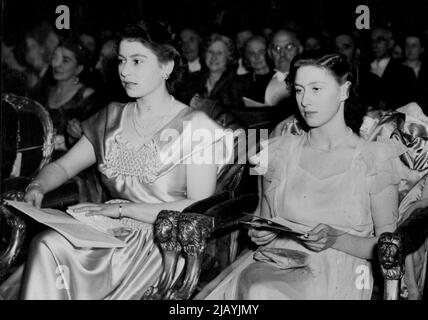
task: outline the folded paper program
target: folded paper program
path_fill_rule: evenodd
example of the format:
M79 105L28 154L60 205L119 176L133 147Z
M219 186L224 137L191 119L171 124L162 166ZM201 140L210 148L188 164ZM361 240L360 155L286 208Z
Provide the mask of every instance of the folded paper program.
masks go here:
M39 209L23 202L5 200L6 203L37 221L53 229L62 235L76 247L105 248L125 247L126 243L114 237L111 233L101 231L86 223L78 220L64 212L52 209Z
M266 229L275 230L288 233L292 235L300 236L301 235L305 235L308 230L304 230L302 226L294 223L290 221L284 219L280 217L275 217L270 219L258 216L254 216L250 214L246 214L247 217L253 219L250 221L246 221L248 220L241 221L241 223L254 228Z
M279 268L282 269L299 268L307 266L307 260L308 254L302 251L280 248L261 247L257 250L256 250L253 256L254 260L268 263L273 264Z

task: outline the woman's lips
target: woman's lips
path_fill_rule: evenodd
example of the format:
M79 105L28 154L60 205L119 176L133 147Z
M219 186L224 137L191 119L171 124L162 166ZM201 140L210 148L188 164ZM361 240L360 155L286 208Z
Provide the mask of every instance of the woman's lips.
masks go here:
M304 113L305 117L309 117L313 116L319 112L311 111L304 111Z
M127 81L123 81L123 84L125 88L129 88L134 86L138 84L136 83Z

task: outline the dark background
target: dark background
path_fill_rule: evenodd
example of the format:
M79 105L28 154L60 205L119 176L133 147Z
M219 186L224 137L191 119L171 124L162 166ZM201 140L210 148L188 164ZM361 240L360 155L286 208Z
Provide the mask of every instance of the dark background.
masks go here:
M76 30L89 28L97 32L102 29L116 29L124 23L148 17L166 20L177 29L181 28L184 24L189 24L206 29L210 29L219 13L225 9L222 27L224 31L232 33L241 25L251 25L257 28L265 26L278 27L286 21L293 20L303 29L307 31L326 29L332 31L345 28L355 28L355 20L357 16L354 9L359 5L364 4L369 6L371 17L371 27L378 24L389 25L395 33L401 33L407 30L417 29L422 30L428 28L428 0L408 0L404 1L372 0L292 0L142 0L34 0L2 0L2 20L4 34L11 33L19 35L33 25L42 20L46 20L54 24L56 18L55 9L58 5L64 4L69 6L71 13L71 29Z

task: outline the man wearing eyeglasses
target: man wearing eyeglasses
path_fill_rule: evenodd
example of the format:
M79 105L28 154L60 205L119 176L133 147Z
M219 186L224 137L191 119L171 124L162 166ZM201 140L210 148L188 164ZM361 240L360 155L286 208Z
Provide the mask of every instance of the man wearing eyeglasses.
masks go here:
M381 109L396 109L410 102L415 101L416 79L411 69L403 65L398 61L392 58L392 50L394 46L394 41L391 31L385 28L378 27L373 30L371 34L371 44L372 54L374 59L370 65L370 71L380 78L379 92L381 101L379 107Z
M274 66L276 72L267 86L265 94L265 104L269 106L275 106L281 103L284 99L288 98L290 94L284 81L288 73L292 59L298 54L303 51L296 34L290 30L280 29L274 33L268 52L269 56L273 62Z

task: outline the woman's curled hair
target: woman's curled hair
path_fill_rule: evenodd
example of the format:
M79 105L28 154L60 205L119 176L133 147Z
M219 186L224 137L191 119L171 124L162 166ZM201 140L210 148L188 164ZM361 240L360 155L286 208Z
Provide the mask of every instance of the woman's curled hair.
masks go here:
M367 107L361 103L358 95L359 77L358 68L347 59L344 55L337 53L331 53L320 50L309 50L297 56L292 60L289 73L286 79L286 82L291 93L295 94L294 84L297 71L301 66L315 66L327 70L336 80L339 84L343 84L348 80L351 84L348 93L348 97L345 103L344 115L346 124L356 133L358 134L363 121L363 119L367 111Z
M176 38L169 25L159 21L153 21L145 20L134 24L130 24L124 27L118 34L118 48L121 41L126 40L137 41L152 50L157 57L160 63L174 62L174 67L166 83L167 88L170 93L173 93L179 85L182 80L184 74L187 70L187 66L181 56L177 48Z

